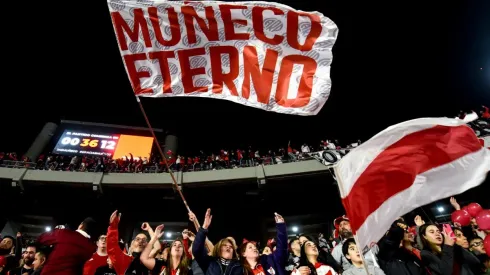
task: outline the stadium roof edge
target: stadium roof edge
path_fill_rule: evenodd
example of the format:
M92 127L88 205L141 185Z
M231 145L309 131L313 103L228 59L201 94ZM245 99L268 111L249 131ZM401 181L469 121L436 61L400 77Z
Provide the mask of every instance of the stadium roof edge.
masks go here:
M112 128L128 129L135 130L146 131L150 131L150 129L145 127L128 126L112 124L108 124L91 122L87 122L68 120L61 120L61 124L73 124L89 126L105 127ZM163 132L163 129L153 128L154 132Z

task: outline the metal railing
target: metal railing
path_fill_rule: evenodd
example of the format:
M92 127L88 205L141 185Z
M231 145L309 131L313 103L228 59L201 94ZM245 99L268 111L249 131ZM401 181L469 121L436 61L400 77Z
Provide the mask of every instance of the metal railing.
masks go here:
M18 161L8 160L4 160L0 161L0 167L11 168L19 168L36 169L37 164L33 162Z
M150 164L133 167L126 165L121 167L114 163L102 165L93 164L88 166L78 164L74 165L69 163L53 161L49 163L43 162L32 162L5 160L0 160L0 167L11 168L22 168L42 170L63 171L94 172L123 173L159 173L168 172L165 166L157 163L150 163ZM183 171L184 172L205 171L254 167L260 165L276 165L284 163L288 163L316 159L306 154L301 154L297 155L289 153L287 158L277 157L267 157L248 159L224 161L220 160L210 162L206 161L189 164L172 164L171 168L173 172Z

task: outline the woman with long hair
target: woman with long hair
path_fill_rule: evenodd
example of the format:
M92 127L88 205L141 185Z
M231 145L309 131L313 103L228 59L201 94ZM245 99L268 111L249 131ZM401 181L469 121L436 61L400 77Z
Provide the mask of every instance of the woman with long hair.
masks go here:
M337 272L331 266L324 264L319 261L319 250L317 244L310 240L307 240L301 247L301 252L299 268L294 269L292 275L337 275Z
M318 261L327 265L331 267L338 272L341 272L341 265L338 264L335 260L331 254L322 249L317 246L319 254L318 259ZM318 244L319 243L315 239L310 236L303 234L299 236L299 242L302 247L306 242L310 241L316 244Z
M284 275L288 256L287 247L287 232L285 223L283 217L275 213L275 217L277 233L277 243L276 250L270 254L260 256L255 242L245 240L240 249L239 256L240 254L240 262L243 267L244 275Z
M211 257L208 254L205 245L206 238L212 218L210 209L208 209L203 223L196 235L194 243L192 246L192 253L199 266L206 275L243 275L243 269L237 259L237 255L233 243L228 237L221 240L214 246ZM189 213L190 219L193 219L193 213Z
M153 245L163 234L162 230L164 225L159 225L156 229L149 243L145 248L141 255L140 260L149 270L154 271L153 274L168 275L192 275L192 271L189 267L190 263L186 255L185 250L184 244L183 240L179 238L175 240L171 243L170 250L169 254L166 261L160 260L150 257L150 255Z
M419 228L419 233L422 244L421 257L422 261L433 275L453 275L454 255L454 247L455 241L445 232L441 232L437 226L433 224L424 224Z

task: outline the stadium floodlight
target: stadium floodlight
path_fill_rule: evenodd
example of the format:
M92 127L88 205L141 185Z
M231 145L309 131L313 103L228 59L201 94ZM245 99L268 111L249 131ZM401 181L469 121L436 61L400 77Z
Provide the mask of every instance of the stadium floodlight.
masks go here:
M298 233L298 227L297 226L293 226L292 229L292 231L296 233L297 231Z
M46 226L45 229L46 232L50 232L51 231L51 227L50 226Z
M171 238L172 237L172 233L171 232L167 232L166 235L167 238Z
M441 206L437 208L440 213L443 213L444 211L444 207Z

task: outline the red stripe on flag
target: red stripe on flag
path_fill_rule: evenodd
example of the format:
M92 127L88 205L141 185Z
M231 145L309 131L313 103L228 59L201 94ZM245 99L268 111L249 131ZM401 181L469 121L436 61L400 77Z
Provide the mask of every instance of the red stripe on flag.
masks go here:
M478 139L472 129L464 125L455 127L439 126L409 134L387 148L373 160L356 181L348 195L342 201L350 220L352 229L354 233L358 230L371 213L377 210L386 200L400 192L409 188L414 182L416 176L432 169L449 163L466 155L477 151L482 148Z

